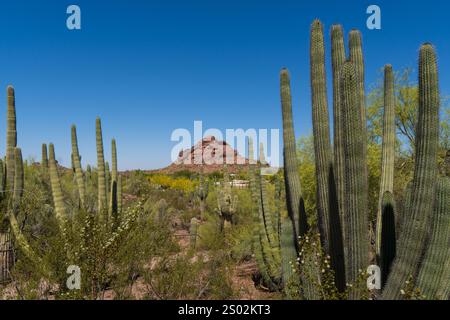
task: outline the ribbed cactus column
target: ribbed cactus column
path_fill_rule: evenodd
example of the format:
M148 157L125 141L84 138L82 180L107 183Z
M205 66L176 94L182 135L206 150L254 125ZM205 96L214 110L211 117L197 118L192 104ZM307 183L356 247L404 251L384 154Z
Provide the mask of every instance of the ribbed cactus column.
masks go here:
M376 255L377 254L378 261L384 261L380 264L385 267L382 271L383 275L382 278L386 280L388 269L392 261L392 252L388 252L389 256L381 257L381 245L383 241L383 235L382 230L394 230L395 232L395 219L387 219L386 222L390 221L394 225L390 226L382 226L383 218L383 208L384 196L387 191L392 197L393 193L394 173L395 132L395 108L394 85L394 77L391 65L386 65L384 71L384 107L383 122L382 145L381 181L380 184L380 200L377 217ZM392 206L393 199L384 205ZM395 233L393 241L395 242Z
M97 117L96 122L96 136L97 158L97 163L98 185L98 212L104 215L107 210L106 178L105 169L105 163L103 145L102 130L101 125L101 121L99 117Z
M349 55L350 61L354 64L356 72L357 77L358 97L360 105L361 111L361 119L363 138L367 138L366 112L365 91L365 83L364 85L365 77L364 62L362 48L362 38L361 34L359 30L352 30L349 34ZM364 145L364 154L367 155L367 147L365 142Z
M420 47L419 62L419 97L418 118L416 129L415 161L410 212L405 216L398 244L397 255L383 293L383 299L401 299L401 289L405 287L405 282L411 277L415 278L426 244L426 240L429 229L429 224L432 211L435 192L435 185L437 174L437 154L439 134L439 110L440 100L438 82L438 76L435 51L431 44L425 44Z
M77 139L76 126L72 124L71 131L71 135L72 153L75 171L77 187L78 187L79 197L81 204L81 205L84 209L85 205L85 200L86 194L85 183L82 169Z
M349 34L349 59L354 65L356 73L357 79L357 83L358 99L360 107L360 112L361 118L360 123L362 128L361 133L361 137L363 140L362 148L364 164L363 171L364 169L363 180L365 178L363 188L367 189L363 192L368 193L368 179L367 156L367 127L366 112L365 89L365 74L364 61L362 47L362 38L361 34L359 30L352 30Z
M5 191L6 177L5 166L4 162L0 159L0 200L4 198L5 196Z
M377 230L377 236L380 240L380 249L378 257L378 264L381 270L381 282L384 287L391 268L391 266L396 254L396 208L394 198L392 193L386 190L382 197L380 205L381 209L379 230Z
M122 211L122 177L119 173L118 175L117 182L117 207L118 213L121 213Z
M15 148L14 152L15 168L14 184L13 197L13 211L16 211L20 204L23 193L24 185L24 172L22 155L21 150L20 148Z
M434 210L431 225L431 234L421 268L418 277L416 287L421 290L421 294L425 295L429 299L434 299L438 298L438 292L440 284L449 281L444 275L446 261L450 259L450 177L440 177L437 181Z
M282 69L280 75L280 84L283 126L283 144L284 170L286 189L287 206L289 215L293 224L294 230L293 234L295 243L297 241L297 237L305 234L308 230L308 225L302 195L300 180L298 170L298 165L292 113L292 105L290 87L290 77L287 69Z
M109 199L109 196L111 184L111 179L110 166L108 161L105 161L105 178L106 194L106 198Z
M116 143L115 139L112 139L111 145L112 155L112 167L110 187L109 213L110 217L116 215L118 212L118 200L117 198L118 194L117 171L117 156ZM107 166L106 170L108 173L109 169L108 166Z
M344 142L345 166L346 171L345 198L345 225L346 265L346 274L347 282L354 285L361 271L366 269L368 265L368 251L369 247L368 236L367 192L365 186L364 168L366 160L363 153L362 145L365 144L362 133L361 120L361 110L358 98L358 80L354 64L350 62L345 62L342 68L340 76L340 88L342 105ZM349 299L359 299L362 293L355 286L349 290Z
M344 40L342 26L340 25L333 25L331 31L332 57L333 90L333 121L334 137L333 141L334 153L334 172L336 184L339 212L341 225L343 225L344 201L345 172L344 163L343 132L342 127L343 123L342 116L342 107L339 86L339 73L346 59Z
M112 139L111 144L112 162L111 180L113 181L117 181L118 168L117 161L117 153L116 140L114 139Z
M282 280L283 294L286 299L293 299L299 293L294 291L293 292L293 288L298 288L299 282L299 276L295 271L297 260L297 254L295 244L293 240L293 231L292 224L289 218L283 218L281 222L280 243Z
M57 165L55 157L54 145L51 142L49 145L49 169L51 186L54 204L55 210L55 214L59 224L60 228L63 228L67 217L66 208L65 206L63 194L59 177Z
M7 91L7 131L6 154L6 164L7 184L6 189L13 190L14 180L14 148L16 147L17 143L16 118L15 103L15 92L13 86L8 86Z
M269 202L269 198L267 188L267 182L262 174L257 174L257 180L259 180L261 197L262 211L261 221L263 224L265 232L264 233L270 246L274 250L278 247L278 243L277 243L275 235L273 231L274 230L273 223L272 218L273 220L273 212L270 206ZM260 166L265 166L267 163L265 159L264 152L264 148L263 143L260 143L260 150L259 154L260 162Z
M259 176L257 164L254 164L253 153L253 142L250 137L248 142L249 158L249 186L252 199L252 214L254 231L253 229L253 240L252 244L256 262L264 283L267 286L272 290L277 290L277 285L272 277L273 265L270 254L270 250L267 240L267 238L264 233L264 226L261 220L263 215L262 210L261 190L259 182Z
M42 145L41 152L42 150L41 162L41 166L44 172L45 171L48 169L48 159L47 146L44 142Z
M329 174L332 164L332 159L330 138L326 80L323 26L319 20L315 20L311 26L310 57L310 70L312 101L312 115L314 144L316 168L317 200L317 206L318 224L322 246L325 252L329 253L329 243L330 239L329 230L329 219L331 206L329 200ZM337 215L339 213L335 210Z

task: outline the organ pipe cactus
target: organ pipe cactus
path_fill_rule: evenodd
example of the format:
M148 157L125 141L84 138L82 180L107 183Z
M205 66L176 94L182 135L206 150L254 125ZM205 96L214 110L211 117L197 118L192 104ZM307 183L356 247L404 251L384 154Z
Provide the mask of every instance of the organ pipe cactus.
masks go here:
M334 137L333 141L334 153L334 173L336 184L338 204L339 213L341 218L341 224L343 223L344 205L344 191L345 179L343 136L343 132L342 127L343 123L342 116L342 109L341 98L339 88L339 73L346 59L344 40L342 26L340 25L333 25L331 30L332 60L333 93L333 117Z
M345 62L342 68L340 76L340 89L343 115L344 153L345 157L344 161L346 173L345 182L345 221L344 225L346 252L345 262L346 264L346 278L348 283L355 283L361 271L366 269L368 264L368 254L369 244L368 240L367 189L365 184L367 180L364 169L366 161L362 145L365 144L361 123L361 111L358 94L358 79L354 63L350 62ZM349 294L349 299L359 299L363 293L356 288L351 288Z
M393 204L394 166L395 138L395 107L394 84L394 79L391 65L386 65L384 71L384 105L382 143L382 156L381 171L380 194L380 201L377 216L376 252L377 258L381 266L382 278L386 279L387 273L390 267L392 260L395 256L395 249L383 250L388 256L381 257L382 245L383 242L387 247L395 246L395 217L389 217L393 212ZM383 222L393 224L389 226L383 224ZM387 205L389 208L383 208L383 205ZM383 236L386 236L390 239L383 239ZM387 192L389 199L385 198ZM392 236L392 229L394 233Z
M72 156L75 170L76 183L78 188L78 190L81 207L85 207L86 192L84 176L82 170L80 157L77 138L76 126L72 124L71 131Z
M448 283L449 279L446 276L444 267L447 261L450 261L450 177L441 177L437 179L436 188L434 208L434 212L431 221L431 235L427 246L426 251L420 271L418 275L416 287L420 289L421 294L425 295L426 298L433 299L437 298L446 299L446 298L437 296L439 288L442 283Z
M119 206L119 196L121 196L121 191L120 193L118 188L122 186L118 184L117 157L116 140L112 139L111 145L112 155L112 166L110 188L109 212L109 216L115 219L118 217L114 217L119 211L120 213ZM107 168L107 173L109 170Z
M311 43L310 47L312 104L314 143L316 166L317 202L317 215L321 244L324 251L331 256L331 262L335 275L335 279L336 285L341 292L345 289L344 260L342 237L342 232L334 171L332 151L330 141L325 62L325 52L324 45L323 26L319 20L315 20L312 24L311 29ZM333 58L334 68L343 63L340 59L345 58L345 51L343 48L342 29L337 28L332 37L333 45ZM336 121L342 122L340 109L336 117ZM340 91L334 86L335 93L333 97L337 99L337 93ZM337 110L340 98L334 103ZM332 76L337 76L335 69ZM341 123L337 124L340 129ZM342 136L338 135L341 141Z
M380 219L379 230L377 230L377 236L380 242L379 245L380 247L378 257L378 262L381 272L381 282L383 287L386 282L387 277L391 268L391 266L396 254L396 225L395 221L396 215L396 209L393 194L386 190L382 197L380 205L381 210Z
M67 214L60 180L58 172L57 164L55 158L55 153L54 146L51 142L49 145L49 168L51 187L52 192L55 211L55 215L61 228L64 227L67 218Z
M249 183L252 199L252 214L254 223L253 242L253 249L255 257L261 276L263 284L273 291L278 290L280 279L279 251L270 246L270 237L267 233L268 229L265 224L265 217L267 217L268 207L265 208L263 202L267 203L266 192L262 193L261 182L261 177L259 172L260 168L259 164L254 164L253 153L253 142L251 138L249 138Z
M4 198L5 198L5 191L6 177L5 166L4 162L0 159L0 200Z
M317 203L317 213L319 232L321 236L322 245L325 251L329 253L329 225L330 209L337 208L334 206L330 206L329 192L330 187L329 178L330 169L332 165L332 159L329 126L329 121L326 80L323 26L319 20L315 20L312 24L311 29L310 52L310 69L312 105L314 146L316 165Z
M397 299L401 297L401 291L407 281L412 277L414 279L424 251L432 212L435 192L435 185L437 173L437 153L439 134L439 106L440 102L436 58L434 49L431 44L425 44L420 47L419 62L419 100L418 119L416 129L416 142L415 151L416 155L412 188L412 193L410 210L404 220L398 243L397 255L383 293L383 299Z
M42 171L45 172L47 171L48 167L48 160L47 145L44 143L43 142L41 149L41 163Z
M7 91L7 128L6 155L6 159L7 189L12 190L14 183L14 148L16 147L17 143L16 118L15 101L15 91L12 86L8 86Z
M287 69L282 69L280 75L280 90L282 109L283 133L283 138L284 144L283 149L284 167L284 171L286 190L287 207L289 216L293 224L294 229L293 236L294 237L293 241L297 242L297 237L306 234L309 227L307 221L302 194L300 180L298 170L298 165L292 113L292 103L290 85L290 77Z
M105 165L102 134L101 121L99 117L97 117L96 122L96 136L97 158L97 164L98 186L98 210L99 214L104 215L107 208L106 180Z
M21 149L19 148L15 148L14 152L15 166L15 174L14 178L13 197L12 199L13 203L13 211L15 212L19 206L20 204L23 193L24 187L24 172L22 156Z

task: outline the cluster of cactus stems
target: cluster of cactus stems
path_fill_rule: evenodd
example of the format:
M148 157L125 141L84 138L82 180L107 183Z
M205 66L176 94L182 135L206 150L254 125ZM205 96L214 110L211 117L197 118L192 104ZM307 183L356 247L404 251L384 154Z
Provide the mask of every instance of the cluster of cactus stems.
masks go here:
M368 200L367 137L363 58L361 33L353 29L349 35L349 54L346 58L342 26L334 25L331 29L333 92L333 113L334 141L331 147L327 97L323 28L320 21L316 20L311 25L311 85L314 145L316 165L317 199L317 228L322 248L330 257L336 289L340 292L346 291L349 299L359 299L365 295L360 286L353 286L368 267L370 254ZM441 287L448 285L449 241L449 195L448 178L438 178L437 161L439 98L437 69L434 48L429 44L423 44L420 49L419 66L419 101L414 176L402 214L400 230L396 230L397 212L393 194L395 135L395 98L392 66L385 65L384 102L380 196L376 227L376 259L381 269L383 289L380 298L389 299L400 299L404 288L411 280L428 297L448 297L448 290ZM284 150L284 171L288 220L281 219L280 235L281 269L282 285L296 276L289 268L302 249L298 238L307 235L310 229L307 223L298 171L293 123L289 72L282 68L280 78ZM298 282L302 288L299 293L305 300L318 298L300 269ZM267 266L259 269L268 270Z
M12 248L12 240L14 239L17 246L25 255L33 261L40 263L41 259L33 250L20 229L17 217L25 187L24 182L24 163L21 150L17 145L15 98L13 87L9 86L7 90L7 135L6 162L0 161L0 179L1 195L7 199L7 217L9 224L9 229L1 231L1 238L11 243L5 245ZM112 171L110 181L106 186L106 177L109 179L109 168L106 176L103 153L103 145L100 118L96 120L96 138L97 142L99 199L98 213L104 220L106 228L115 227L107 222L111 216L116 217L122 211L122 182L117 170L117 158L116 141L112 139ZM53 197L55 218L58 222L59 228L64 235L66 224L69 219L58 170L58 166L55 156L55 149L51 142L48 146L42 143L41 173L49 175L51 191ZM71 155L72 169L74 170L80 209L86 210L86 188L87 178L91 179L91 169L88 165L86 176L82 169L77 138L76 127L72 125L71 134L72 151ZM6 281L14 262L14 257L3 259L2 272L0 281ZM108 193L110 197L109 204L105 201ZM12 232L13 237L9 233Z

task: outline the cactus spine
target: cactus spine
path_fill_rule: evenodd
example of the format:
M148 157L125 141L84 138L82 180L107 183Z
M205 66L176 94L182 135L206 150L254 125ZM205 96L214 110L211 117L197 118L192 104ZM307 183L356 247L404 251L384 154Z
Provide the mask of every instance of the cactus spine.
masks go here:
M362 146L365 142L362 132L361 121L361 110L358 98L358 79L354 64L350 62L345 62L342 68L340 76L340 88L342 105L343 119L344 146L346 175L345 180L345 222L344 226L345 230L346 257L346 274L347 282L351 283L355 283L361 271L366 269L368 261L368 252L369 246L368 239L367 190L365 184L367 180L364 176L365 157ZM349 299L357 299L361 297L361 292L355 288L350 290L349 295Z
M394 79L391 65L386 65L384 71L384 110L383 119L382 150L381 178L380 187L380 201L377 216L376 256L381 266L383 284L386 277L392 261L395 255L395 217L388 217L394 213L393 208L394 206L393 201L394 165L395 137L395 108L394 85ZM388 255L381 257L382 243L386 246L392 249L383 252ZM383 222L393 224L389 226L384 226ZM383 239L383 235L389 237L389 239ZM387 192L389 199L384 199ZM383 205L387 205L389 208L383 208ZM394 233L392 236L392 229Z
M71 131L72 156L74 165L76 181L78 189L81 207L85 208L85 202L86 194L85 183L82 169L77 139L76 126L72 124Z
M104 215L107 208L106 180L105 165L103 145L102 130L101 125L101 121L99 117L97 117L96 122L96 136L97 158L97 163L98 185L98 212L102 215Z
M439 107L440 101L436 60L434 49L431 44L425 44L420 47L419 62L419 100L418 119L416 129L416 143L415 150L416 156L412 189L412 194L410 210L404 218L404 225L401 232L398 245L397 255L395 260L382 297L388 299L400 298L402 289L406 281L411 277L415 278L426 244L427 231L432 210L437 172L437 151L439 135Z
M13 86L8 86L7 91L7 131L6 154L6 163L7 185L7 189L12 190L14 183L14 149L17 145L16 117L15 102L15 92Z
M441 283L445 283L449 279L444 278L444 268L446 261L450 259L450 177L440 177L437 181L434 211L431 223L431 234L421 268L417 280L417 287L421 290L421 294L425 295L428 299L433 299L437 298L438 288Z
M284 163L284 170L286 189L286 194L288 213L293 225L294 229L293 235L294 237L293 241L297 242L297 237L305 234L308 230L308 225L302 196L300 180L298 172L298 166L293 122L292 111L292 103L290 89L290 77L287 69L282 69L280 75L280 88L282 109L283 131L283 137L284 145L283 149Z

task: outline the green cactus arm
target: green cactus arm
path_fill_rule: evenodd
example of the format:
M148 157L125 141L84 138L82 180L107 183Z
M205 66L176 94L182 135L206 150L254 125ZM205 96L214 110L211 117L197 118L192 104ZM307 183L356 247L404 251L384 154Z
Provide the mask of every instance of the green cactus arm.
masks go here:
M50 178L52 193L54 204L56 217L60 227L62 230L65 226L65 223L67 218L67 214L60 180L58 173L57 163L56 163L54 146L51 142L49 145L49 168Z
M41 164L43 171L46 171L48 168L48 160L47 145L44 143L43 142L41 149Z
M4 198L5 196L5 187L6 181L5 166L4 162L0 159L0 200Z
M324 248L325 252L329 253L329 243L330 239L329 230L329 223L330 209L336 206L330 206L329 200L329 171L332 164L332 158L330 138L329 117L328 108L326 78L324 40L322 23L317 19L311 24L310 57L310 72L311 86L312 108L312 117L315 159L317 195L317 218L322 247Z
M102 130L101 125L101 121L99 117L97 117L96 122L96 136L97 158L97 163L98 185L98 210L99 214L103 215L107 214L107 207L106 182L105 163L103 145Z
M117 209L118 213L121 213L122 211L122 177L119 173L118 175L117 182Z
M440 102L438 82L438 74L435 51L431 44L425 44L420 47L419 60L419 98L418 119L416 127L415 165L414 170L410 211L403 217L404 221L398 242L397 255L383 293L383 299L401 299L401 291L405 286L405 282L412 277L416 277L422 256L425 248L430 219L432 213L435 190L435 183L437 175L437 155L439 135L439 108Z
M117 151L116 140L114 139L112 139L111 144L112 166L111 177L112 182L113 181L117 181L118 168L117 159Z
M7 91L7 116L6 155L6 163L7 185L6 189L13 190L14 182L14 148L16 147L17 143L16 118L15 101L15 91L12 86L8 86Z
M346 177L345 192L345 236L346 254L345 258L346 278L348 283L355 284L361 272L367 268L368 262L368 254L369 244L368 237L367 190L365 187L366 178L364 168L366 164L362 146L365 142L362 135L361 118L361 110L358 98L358 80L354 64L351 62L345 62L340 73L340 86L343 116L344 146ZM349 299L359 299L363 293L355 287L349 291Z
M295 239L299 236L306 234L309 228L306 215L298 170L298 165L292 113L292 106L290 84L290 77L287 69L282 69L280 73L280 90L282 110L283 134L283 146L284 170L286 189L287 206L289 215L293 224L294 230L294 234Z
M381 279L382 287L384 286L391 269L392 263L396 254L396 227L395 225L396 209L395 203L393 195L390 191L385 191L382 197L381 206L380 228L378 231L377 237L379 237L380 244L380 248L378 260L381 271Z
M376 228L377 232L376 239L376 253L378 258L380 258L381 246L381 233L383 229L382 222L382 209L383 195L387 192L393 195L394 171L395 136L395 107L394 84L394 79L391 65L386 65L384 69L384 107L383 122L382 145L381 177L380 186L380 194L379 205L377 215L377 224ZM386 228L390 229L392 226Z
M13 210L16 211L20 204L23 193L24 185L24 172L22 156L21 149L19 148L15 148L14 150L15 168L14 186L13 195Z
M280 247L281 255L281 268L283 291L284 297L287 299L292 299L299 295L298 289L300 284L299 281L300 279L295 271L297 264L297 254L295 244L292 240L293 234L292 224L288 218L283 218L281 221L281 230L280 239L281 249Z
M431 235L426 248L426 252L418 275L416 287L420 289L421 293L428 299L437 299L440 284L449 280L445 278L445 265L447 260L450 259L450 177L440 177L437 181L434 210L431 225Z
M334 153L334 173L337 193L338 205L341 227L344 221L343 217L344 211L344 197L345 193L344 189L345 183L344 153L343 144L343 132L342 127L343 123L342 116L342 106L339 88L339 73L346 59L346 55L344 41L343 30L341 25L333 25L331 29L332 61L333 95L333 129L334 137L333 141Z
M75 125L72 125L71 130L71 140L72 148L73 162L74 164L76 181L78 189L79 197L81 203L81 207L85 209L86 190L84 177L81 164L79 151L77 138L76 127Z

